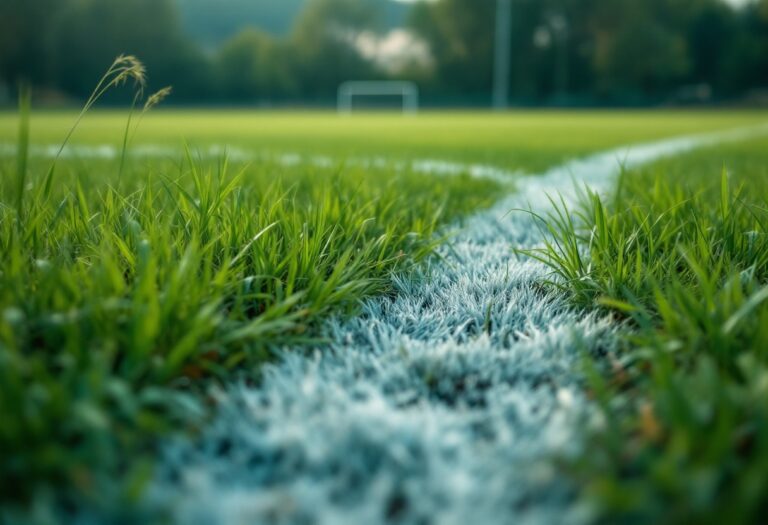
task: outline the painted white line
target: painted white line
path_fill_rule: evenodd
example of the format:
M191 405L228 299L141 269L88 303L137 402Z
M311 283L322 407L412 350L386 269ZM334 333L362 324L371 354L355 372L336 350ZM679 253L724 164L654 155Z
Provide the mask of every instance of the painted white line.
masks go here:
M486 164L453 162L430 159L418 159L407 161L393 160L382 157L362 157L358 156L345 159L343 165L361 168L372 168L384 170L405 171L441 176L453 176L468 175L473 178L493 180L497 182L506 183L523 174L519 171L512 171ZM236 147L227 147L215 144L200 148L192 148L193 157L212 158L225 156L233 162L248 162L252 161L271 162L287 167L294 167L306 165L328 169L342 164L341 160L330 156L320 155L307 156L296 153L274 153L254 151ZM87 159L116 160L119 156L119 149L113 145L103 144L99 145L69 145L61 152L61 159ZM129 149L129 157L136 159L149 158L151 159L162 158L179 159L185 154L183 149L159 145L138 145ZM59 145L31 145L30 152L31 157L55 158L59 151ZM14 143L0 143L0 157L16 156L17 148Z
M395 523L485 524L520 523L524 524L579 523L589 518L572 501L573 489L553 468L549 460L554 454L575 454L583 448L577 422L594 417L580 387L579 350L611 352L619 327L596 315L572 309L563 298L539 287L548 271L536 262L515 260L511 248L538 246L543 236L529 215L508 210L528 206L541 214L551 210L546 193L562 192L567 202L574 202L573 182L605 190L619 171L619 160L629 167L725 140L737 140L768 130L764 128L671 140L612 151L575 161L520 183L520 192L469 219L454 241L441 249L442 260L407 276L393 277L397 296L366 301L358 318L330 320L325 329L334 344L312 355L286 350L278 362L265 368L263 383L257 388L237 384L217 393L219 401L214 419L196 439L180 438L166 444L160 462L161 468L148 497L147 505L166 509L174 522L189 524L270 523L364 524Z

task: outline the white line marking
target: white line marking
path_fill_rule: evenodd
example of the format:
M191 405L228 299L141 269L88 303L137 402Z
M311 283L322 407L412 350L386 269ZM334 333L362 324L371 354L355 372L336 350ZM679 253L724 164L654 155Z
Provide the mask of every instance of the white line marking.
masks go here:
M442 176L457 176L466 174L474 178L485 179L506 183L523 173L519 171L512 171L486 164L453 162L431 159L417 159L409 161L393 160L382 157L364 157L358 156L345 159L344 165L360 168L390 169L397 171L407 171ZM225 156L235 162L248 162L252 161L271 162L287 167L309 165L321 168L332 168L343 163L329 156L321 155L306 156L296 153L274 153L253 151L241 148L223 146L214 144L201 148L192 148L193 157L211 158ZM67 145L61 155L62 159L86 159L117 160L120 151L114 145L102 144L100 145ZM177 159L184 155L184 150L163 145L138 145L129 149L128 156L132 158L164 158ZM54 158L59 150L59 145L32 145L29 152L32 157ZM0 157L11 157L16 155L16 145L12 143L0 143Z
M551 208L545 193L561 192L571 204L575 196L572 181L605 190L617 173L620 159L629 167L718 142L747 138L768 128L675 139L612 151L572 162L520 184L521 192L468 219L457 239L440 250L444 260L422 269L414 276L393 277L398 296L368 300L358 318L330 320L326 329L335 344L310 356L288 349L277 363L265 367L263 383L257 388L237 384L217 393L219 402L214 420L196 439L178 438L165 446L159 474L147 502L168 510L175 522L191 524L268 523L368 524L389 523L492 524L513 523L580 523L590 516L572 502L573 489L548 463L553 454L575 454L582 448L577 422L594 417L580 386L578 349L612 351L618 327L596 315L572 309L562 297L542 290L538 284L548 271L536 262L515 260L511 248L536 246L543 240L531 217L522 213L507 215L509 209L529 206L542 214Z

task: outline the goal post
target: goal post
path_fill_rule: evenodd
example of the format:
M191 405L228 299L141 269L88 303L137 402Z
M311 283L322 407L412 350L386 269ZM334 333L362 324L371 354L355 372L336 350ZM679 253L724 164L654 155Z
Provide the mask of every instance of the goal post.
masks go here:
M353 111L353 105L355 98L370 97L382 97L386 96L395 97L401 97L402 101L403 114L413 114L417 113L419 105L419 89L415 83L406 81L350 81L341 84L338 90L338 111L342 114L351 114Z

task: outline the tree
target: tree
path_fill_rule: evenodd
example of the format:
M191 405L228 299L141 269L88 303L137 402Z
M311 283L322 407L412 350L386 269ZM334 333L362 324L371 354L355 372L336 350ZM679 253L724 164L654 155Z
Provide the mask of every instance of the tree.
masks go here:
M729 56L729 49L738 31L738 22L734 11L728 6L716 0L700 0L692 3L687 19L683 24L688 46L691 63L689 83L706 83L719 90L727 89L727 79L723 78L722 73Z
M287 44L278 41L266 33L253 29L246 29L225 44L218 55L217 66L218 77L221 84L222 94L228 99L242 102L249 101L284 99L296 94L296 87L291 52Z
M493 31L496 0L443 0L435 3L421 3L416 5L411 15L409 24L412 30L429 44L436 65L435 72L436 76L435 81L441 88L449 88L454 95L483 96L489 92L493 71Z
M661 1L649 2L637 2L633 0L613 0L609 2L596 2L592 29L595 36L594 71L598 78L597 87L604 95L642 98L658 95L684 77L690 68L686 38L670 25L670 20L660 16L659 7L665 7Z
M266 32L273 36L283 36L289 33L293 21L303 7L305 0L177 0L180 12L187 28L201 44L210 49L214 49L226 43L239 33L258 24L258 29Z
M737 19L738 29L734 33L728 49L728 56L721 73L727 82L731 94L757 88L764 89L768 84L768 2L764 1L748 5L739 12Z
M363 57L355 47L355 41L362 32L376 30L376 12L372 5L365 0L310 0L294 26L290 39L290 45L296 61L297 82L301 86L303 95L311 99L327 98L334 95L340 83L353 79L371 78L379 75L373 65Z
M50 56L54 44L51 39L52 31L58 20L58 13L68 3L64 0L3 0L0 4L0 80L13 84L23 80L39 84L50 81L52 76Z
M592 86L591 36L589 32L589 14L584 0L513 0L511 52L511 94L516 100L531 103L545 102L556 96L563 96L572 91L589 91ZM435 83L431 91L443 93L449 91L459 97L471 96L476 101L485 103L490 96L492 85L497 0L443 0L438 2L417 4L413 9L410 24L413 30L429 43L437 65Z
M63 10L54 35L55 49L51 59L55 65L58 87L75 96L82 97L87 95L106 67L118 54L135 54L146 64L149 74L150 87L160 87L171 84L175 87L174 100L194 99L210 94L210 76L207 65L201 54L187 39L182 31L174 0L71 0Z
M386 78L374 61L360 52L367 44L370 58L370 35L400 22L404 8L410 9L409 28L429 45L432 58L409 69L406 75L419 81L427 97L446 103L488 104L492 93L496 0L440 0L407 4L381 0L224 0L217 19L205 16L210 0L0 0L0 83L12 85L25 78L38 87L53 88L74 97L84 98L117 54L136 54L148 66L150 89L173 84L175 102L224 99L240 102L291 99L328 102L344 80ZM768 0L752 0L739 8L727 0L513 0L510 85L514 101L531 104L578 100L583 102L642 103L672 99L681 86L707 84L719 98L735 97L768 84ZM265 23L284 29L300 8L290 33L282 36L246 28L208 54L200 46L218 43L236 27L245 27L269 15ZM213 33L185 35L178 6L194 14L198 24L209 25Z

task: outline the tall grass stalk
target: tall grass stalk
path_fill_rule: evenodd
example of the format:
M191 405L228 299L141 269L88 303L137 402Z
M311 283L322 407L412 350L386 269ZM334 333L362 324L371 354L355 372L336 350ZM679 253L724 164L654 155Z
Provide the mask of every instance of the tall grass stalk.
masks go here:
M70 128L61 144L47 173L43 187L43 195L46 199L49 195L56 165L63 151L85 115L91 108L109 89L123 84L132 79L136 90L136 97L140 97L146 85L146 71L144 66L136 57L129 55L120 55L115 60L104 75L100 79Z
M31 90L28 85L22 84L19 91L19 123L17 149L16 184L17 193L16 198L16 209L17 219L20 229L22 226L24 197L26 190L26 186L29 152L30 123L31 101Z
M132 140L146 113L161 102L171 94L172 88L168 86L159 90L148 97L145 102L136 125L132 129L131 125L135 110L137 104L143 95L143 91L139 90L135 93L128 115L122 139L117 180L118 187L122 179L129 142Z

